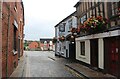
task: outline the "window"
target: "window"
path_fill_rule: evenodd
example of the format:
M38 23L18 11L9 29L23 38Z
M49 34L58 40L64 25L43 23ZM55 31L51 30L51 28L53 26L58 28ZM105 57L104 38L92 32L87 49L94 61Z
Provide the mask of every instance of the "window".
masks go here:
M17 2L15 2L15 6L17 9Z
M84 15L80 20L82 24L87 20L87 15Z
M17 51L17 41L16 43L17 39L17 35L16 37L17 29L14 25L14 34L13 43L14 51Z
M60 26L59 24L59 31L61 32L65 32L65 25L61 24Z
M110 24L111 24L111 28L112 26L120 25L120 20L119 17L117 15L119 14L120 2L111 2L111 16L110 17L114 17L114 18L111 18L111 23ZM115 17L114 16L115 16ZM116 17L117 16L117 17Z
M85 56L85 42L80 42L80 47L81 53L79 54Z
M119 2L112 2L112 16L119 14L118 13L118 8Z
M17 10L17 2L15 2L15 6L14 9L16 13Z
M68 21L69 27L70 30L72 27L72 19Z

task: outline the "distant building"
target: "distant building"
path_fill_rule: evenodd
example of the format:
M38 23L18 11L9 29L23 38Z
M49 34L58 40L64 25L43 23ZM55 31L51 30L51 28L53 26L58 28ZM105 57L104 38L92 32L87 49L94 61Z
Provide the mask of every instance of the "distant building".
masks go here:
M28 45L28 48L31 50L37 50L39 47L39 42L35 41L32 41L34 42L30 42Z
M27 50L25 51L30 50L32 51L41 50L40 47L40 42L38 41L28 40L24 40L24 50Z
M41 50L47 50L45 51L49 50L53 50L53 43L51 38L40 38L40 46Z

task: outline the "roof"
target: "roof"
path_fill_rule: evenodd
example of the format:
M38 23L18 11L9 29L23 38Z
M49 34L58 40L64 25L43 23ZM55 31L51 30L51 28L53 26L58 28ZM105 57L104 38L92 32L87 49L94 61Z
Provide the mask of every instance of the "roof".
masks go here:
M48 43L54 39L50 38L40 38L40 42L43 43L45 42L43 41L47 41L47 43Z
M76 11L74 12L61 21L56 25L53 27L56 27L63 22L69 18L74 15L75 16L76 15Z
M81 2L77 2L74 6L74 7L78 7L80 3Z

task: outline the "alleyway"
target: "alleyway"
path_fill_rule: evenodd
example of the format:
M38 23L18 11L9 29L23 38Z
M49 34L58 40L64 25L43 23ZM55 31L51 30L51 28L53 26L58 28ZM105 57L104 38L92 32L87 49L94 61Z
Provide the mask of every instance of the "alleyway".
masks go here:
M71 62L63 58L56 57L54 56L54 52L50 51L25 51L24 54L24 60L25 60L23 65L20 66L23 66L24 64L24 67L21 67L17 68L16 72L13 73L11 77L78 77L83 77L82 76L78 74L74 71L65 66L65 64L70 63L71 63ZM17 72L21 71L22 73L22 75L20 76L19 73ZM23 70L18 70L21 68L23 68ZM17 76L18 74L19 76ZM80 78L82 79L84 78Z

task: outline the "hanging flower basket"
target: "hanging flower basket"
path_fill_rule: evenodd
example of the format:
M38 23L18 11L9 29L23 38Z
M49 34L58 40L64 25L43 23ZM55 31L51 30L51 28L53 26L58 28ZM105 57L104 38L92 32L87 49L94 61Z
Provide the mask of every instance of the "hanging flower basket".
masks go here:
M82 29L79 31L84 31L82 32L86 31L91 34L97 33L101 32L105 30L108 23L108 20L107 19L102 17L103 16L94 17L94 16L90 18L89 17L85 23L84 21L84 25L80 27Z
M86 35L86 31L87 31L85 26L83 25L85 24L80 24L77 28L77 34L79 35L83 35L81 36Z
M55 36L52 41L54 42L52 43L56 43L57 42L57 38Z
M60 39L59 40L62 42L66 39L64 38L66 37L62 36L58 38Z
M77 29L76 28L72 28L71 27L70 32L75 33L77 32Z

